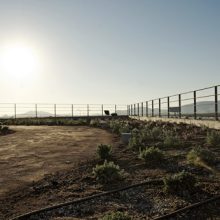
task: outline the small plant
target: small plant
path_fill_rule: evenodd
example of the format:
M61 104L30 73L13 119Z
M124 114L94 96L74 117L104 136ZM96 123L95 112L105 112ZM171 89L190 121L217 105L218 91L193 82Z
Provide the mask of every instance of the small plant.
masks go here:
M207 133L206 141L207 143L208 144L212 146L216 146L220 145L220 132L215 130L211 130L213 131Z
M187 159L188 163L196 165L204 165L204 163L208 165L211 165L215 163L216 161L216 157L214 153L207 149L201 148L202 147L197 147L193 149L187 154Z
M97 127L101 126L100 125L100 121L97 119L92 119L90 122L90 126Z
M105 161L104 164L100 165L96 165L95 169L94 167L93 169L93 173L97 181L103 184L111 183L122 179L123 173L118 165L115 165L114 162L109 162Z
M169 177L163 179L164 185L164 191L168 193L181 194L187 192L187 193L191 192L195 189L196 179L193 175L187 172L183 171L182 172L175 174Z
M164 146L167 147L176 147L181 146L182 143L181 142L178 136L175 134L171 132L169 132L165 134L164 142Z
M9 127L5 126L3 126L3 128L2 126L0 130L1 134L5 135L9 133Z
M118 212L115 212L107 214L103 217L102 218L101 220L131 220L132 218L125 213L117 211Z
M99 144L101 145L98 145L97 149L97 153L100 159L108 159L110 156L112 148L111 145Z
M141 151L139 157L144 160L147 165L155 165L159 164L163 161L164 157L164 155L162 151L155 147L152 147L148 148L144 149L146 150Z
M131 133L131 137L129 141L129 148L131 148L133 150L139 150L143 148L142 140L141 135L139 132L139 130L135 128L136 129L133 129Z
M113 133L120 134L120 132L121 124L119 120L113 120L111 121L110 122L110 128L111 128Z
M163 129L162 129L159 127L154 127L151 132L151 136L153 140L161 140L162 138L163 133Z

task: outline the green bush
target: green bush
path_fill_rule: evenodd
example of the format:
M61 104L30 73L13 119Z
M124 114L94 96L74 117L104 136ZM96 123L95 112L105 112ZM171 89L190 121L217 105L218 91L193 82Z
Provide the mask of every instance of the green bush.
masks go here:
M125 213L117 211L118 212L115 212L108 214L101 218L103 219L100 220L131 220L132 218Z
M98 145L97 149L97 153L100 159L108 159L110 156L112 148L111 145L99 144L101 145Z
M183 171L182 172L175 174L169 177L163 179L164 185L164 191L168 193L181 194L185 192L191 192L195 189L196 179L193 175L187 172Z
M133 129L131 133L131 137L129 141L129 148L133 150L141 150L143 147L142 138L140 133L139 130L135 128L136 129Z
M5 135L9 133L9 127L5 126L3 126L3 128L2 126L0 130L1 134Z
M212 146L216 146L220 145L220 132L215 130L211 130L213 131L207 133L206 141L207 143L208 144Z
M93 173L97 181L103 184L111 183L122 179L123 175L123 173L118 165L115 165L114 162L109 162L105 161L104 164L100 165L96 165L95 169L94 167L93 169Z
M163 161L164 157L164 155L162 151L157 148L153 147L149 147L151 148L146 148L145 150L141 151L139 157L144 160L147 165L155 165L159 164Z
M211 165L215 163L216 161L216 157L214 153L207 149L201 148L202 147L197 147L193 149L187 154L187 159L188 163L196 165L201 165L202 162L203 164L203 162L207 164L207 165Z
M169 132L165 134L164 141L164 146L167 147L177 147L182 145L182 144L178 136L175 134L171 132Z

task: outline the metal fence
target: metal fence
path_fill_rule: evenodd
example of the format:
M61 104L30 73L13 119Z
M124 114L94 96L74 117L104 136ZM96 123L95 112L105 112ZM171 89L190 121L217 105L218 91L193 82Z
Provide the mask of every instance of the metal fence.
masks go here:
M134 116L159 117L176 118L185 118L204 119L208 119L219 120L219 105L220 103L218 99L220 94L219 93L220 84L216 86L214 86L196 90L178 94L160 98L155 99L143 102L132 104L128 106L128 111L129 115Z
M70 117L93 116L103 116L105 115L105 111L107 110L111 113L117 113L117 115L128 115L128 106L126 105L106 104L43 104L37 103L39 104L21 103L0 103L0 118L4 119L15 118L31 118L54 117Z

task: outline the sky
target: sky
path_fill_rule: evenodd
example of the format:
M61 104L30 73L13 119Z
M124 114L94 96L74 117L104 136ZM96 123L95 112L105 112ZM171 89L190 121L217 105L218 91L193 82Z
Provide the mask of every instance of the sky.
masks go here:
M0 60L0 103L14 103L80 103L97 104L102 103L130 104L136 102L143 101L187 91L220 84L220 0L100 0L0 0ZM8 47L11 51L7 58Z

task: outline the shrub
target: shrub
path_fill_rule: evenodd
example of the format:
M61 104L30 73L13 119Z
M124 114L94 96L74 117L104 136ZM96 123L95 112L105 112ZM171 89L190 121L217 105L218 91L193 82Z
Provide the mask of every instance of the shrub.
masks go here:
M153 140L161 140L163 135L163 129L159 127L154 127L151 132L151 136Z
M101 219L104 220L131 220L131 217L129 216L125 213L117 211L118 212L114 212L106 215Z
M182 144L178 136L175 134L171 132L170 134L170 132L165 134L164 142L164 146L167 147L176 147L181 145Z
M128 123L124 123L123 125L122 123L119 129L119 133L130 133L130 129L131 131L129 124Z
M136 129L133 129L131 133L131 137L129 141L129 148L133 149L134 150L139 150L143 148L143 145L141 135L139 132L139 130L135 128Z
M169 177L163 179L164 184L164 188L165 192L177 194L181 194L187 192L191 192L194 190L196 182L196 178L191 174L187 172L183 171L182 172L175 174Z
M93 169L93 173L97 181L103 184L115 182L116 181L122 179L123 173L120 169L120 167L119 166L114 164L114 162L109 162L105 161L104 164L100 165L96 165L95 169L94 167Z
M153 147L149 147L151 148L148 148L140 152L140 155L139 155L141 159L145 160L145 163L148 165L156 165L160 163L164 159L164 155L162 151L157 148Z
M100 125L100 121L97 119L92 119L90 122L90 126L97 127L101 126Z
M120 134L120 129L121 125L120 121L116 120L112 120L111 122L110 120L110 128L111 128L113 133Z
M5 126L1 127L1 131L0 129L1 133L1 134L5 135L9 133L9 127Z
M216 157L214 153L207 149L201 148L202 147L197 147L193 149L187 154L187 159L188 163L196 165L201 165L201 163L206 163L207 165L211 165L215 163L216 161Z
M108 159L110 156L112 148L111 145L99 144L101 145L98 145L97 149L97 153L100 159Z
M207 133L206 141L207 143L208 144L213 146L220 145L220 132L215 130L211 130L213 131Z

